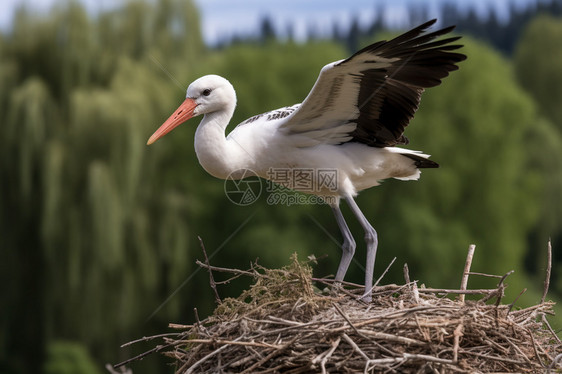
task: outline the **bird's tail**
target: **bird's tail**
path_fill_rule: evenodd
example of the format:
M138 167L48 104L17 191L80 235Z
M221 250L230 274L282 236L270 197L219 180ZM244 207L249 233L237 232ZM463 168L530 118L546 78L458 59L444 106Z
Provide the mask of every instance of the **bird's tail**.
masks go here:
M439 164L433 161L428 159L429 155L424 154L410 153L403 153L402 155L409 158L413 160L415 165L418 169L423 168L438 168Z
M413 150L397 147L387 147L385 149L393 153L397 153L414 161L414 165L419 169L424 168L438 168L439 164L429 159L430 155L424 153L420 151Z

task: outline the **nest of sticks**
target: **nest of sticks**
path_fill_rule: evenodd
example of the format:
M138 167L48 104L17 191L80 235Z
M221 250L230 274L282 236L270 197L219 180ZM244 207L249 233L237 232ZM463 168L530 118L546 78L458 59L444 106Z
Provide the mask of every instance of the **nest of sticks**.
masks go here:
M178 331L142 339L129 343L158 339L160 343L149 351L115 366L119 367L154 352L161 352L175 360L176 373L447 373L508 372L529 373L560 372L562 343L550 326L546 317L553 314L553 303L545 300L550 274L546 276L544 298L538 305L520 309L502 303L506 276L489 276L498 278L497 287L489 289L466 290L469 273L470 269L474 247L470 247L460 289L435 289L418 287L416 282L411 282L405 265L405 284L376 286L373 291L373 300L368 304L359 300L363 290L361 286L350 284L321 291L312 284L334 286L332 279L314 279L309 264L299 262L294 254L291 265L281 269L267 269L255 264L247 271L213 267L207 262L198 264L208 270L218 304L214 314L192 325L169 325ZM220 300L212 274L217 271L231 273L232 277L249 276L254 279L254 284L237 298ZM477 295L478 300L465 300L466 294Z

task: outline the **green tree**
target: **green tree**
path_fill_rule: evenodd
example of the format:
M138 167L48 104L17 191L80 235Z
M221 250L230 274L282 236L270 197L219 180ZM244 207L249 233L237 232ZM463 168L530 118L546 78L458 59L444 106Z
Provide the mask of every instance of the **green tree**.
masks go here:
M562 19L542 14L531 21L524 31L515 53L514 62L518 81L536 101L540 113L551 121L537 120L535 124L538 132L528 140L538 151L533 154L533 167L542 172L546 181L541 191L542 201L540 217L532 234L531 239L532 243L543 242L552 237L555 248L562 238L562 110L560 103L562 96L562 52L559 46L562 41ZM543 268L543 261L535 262L530 255L530 268L538 272ZM556 269L562 269L562 256L554 251ZM555 270L553 277L555 281L562 278L556 275L561 273ZM559 285L558 292L562 292Z

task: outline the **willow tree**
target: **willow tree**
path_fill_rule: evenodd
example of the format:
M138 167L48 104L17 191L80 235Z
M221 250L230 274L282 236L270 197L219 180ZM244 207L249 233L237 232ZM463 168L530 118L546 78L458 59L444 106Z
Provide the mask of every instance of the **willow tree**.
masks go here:
M40 372L46 343L60 338L83 342L102 361L117 361L116 348L134 332L188 274L191 262L187 261L190 208L186 197L160 181L164 172L158 165L166 159L166 151L152 150L149 158L144 147L146 137L172 107L175 89L156 62L162 61L172 66L181 66L185 75L189 60L202 48L197 15L191 2L169 0L156 3L130 2L122 8L101 15L93 20L78 3L73 2L54 8L48 16L35 16L24 8L18 9L12 30L1 37L0 84L0 189L1 202L0 221L2 284L9 287L2 295L2 305L12 305L0 311L0 360L15 371ZM182 304L174 299L151 322L166 321L178 315Z

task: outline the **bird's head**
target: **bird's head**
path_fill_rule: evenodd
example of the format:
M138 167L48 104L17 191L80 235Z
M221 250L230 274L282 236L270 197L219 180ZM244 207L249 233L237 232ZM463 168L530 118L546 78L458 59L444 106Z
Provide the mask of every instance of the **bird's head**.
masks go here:
M196 80L188 87L185 100L176 110L154 133L148 140L147 145L151 144L162 137L181 124L193 117L214 112L228 110L231 115L236 103L236 95L234 89L228 80L217 75L206 75Z

